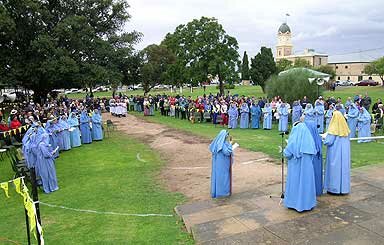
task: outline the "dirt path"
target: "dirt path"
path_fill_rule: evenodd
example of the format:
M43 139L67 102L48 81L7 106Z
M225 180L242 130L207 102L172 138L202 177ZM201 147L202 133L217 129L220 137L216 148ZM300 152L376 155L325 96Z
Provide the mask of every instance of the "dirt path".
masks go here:
M167 163L161 172L160 178L168 189L173 192L180 192L187 196L190 201L210 199L210 183L211 161L211 155L208 149L210 141L195 135L168 127L160 124L148 122L143 119L130 115L125 118L117 118L107 114L103 114L104 120L111 119L117 126L118 130L123 132L147 144L153 149L158 152ZM235 151L235 163L233 167L233 193L242 192L277 183L280 181L281 168L273 162L268 156L262 153L249 151L238 147ZM145 161L145 156L143 153L137 156L139 160Z

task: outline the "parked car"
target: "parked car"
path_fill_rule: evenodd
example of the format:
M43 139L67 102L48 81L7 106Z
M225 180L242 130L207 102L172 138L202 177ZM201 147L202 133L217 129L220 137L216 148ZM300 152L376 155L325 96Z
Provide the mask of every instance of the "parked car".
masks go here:
M349 80L339 80L341 81L337 81L335 82L336 86L353 86L354 84L354 82Z
M71 89L70 89L64 92L64 94L68 94L81 93L81 90L73 88Z
M379 83L373 80L369 80L369 79L367 80L362 80L355 84L355 86L377 86L378 84Z

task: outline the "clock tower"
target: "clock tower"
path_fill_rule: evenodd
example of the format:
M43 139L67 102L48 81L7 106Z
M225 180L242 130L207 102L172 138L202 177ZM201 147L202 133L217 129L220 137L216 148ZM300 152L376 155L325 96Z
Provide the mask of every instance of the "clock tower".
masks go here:
M276 47L276 60L278 60L284 58L284 57L292 55L294 53L292 52L293 46L291 40L291 31L289 27L286 23L284 23L279 27L278 31L277 40L278 41Z

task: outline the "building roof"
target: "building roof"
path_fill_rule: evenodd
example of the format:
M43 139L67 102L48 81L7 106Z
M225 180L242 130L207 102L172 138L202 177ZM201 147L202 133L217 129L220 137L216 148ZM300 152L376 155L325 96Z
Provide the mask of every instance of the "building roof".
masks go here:
M279 33L288 33L288 32L290 33L291 31L289 26L285 23L284 23L279 27L278 32Z
M384 49L382 50L375 50L367 51L357 52L346 54L342 54L330 55L328 59L328 63L330 64L345 63L369 63L379 58L384 56Z
M297 67L299 68L293 68L283 71L278 74L279 76L282 75L287 74L298 71L305 71L310 73L314 76L319 77L330 77L330 75L328 74L317 71L307 68L301 67Z

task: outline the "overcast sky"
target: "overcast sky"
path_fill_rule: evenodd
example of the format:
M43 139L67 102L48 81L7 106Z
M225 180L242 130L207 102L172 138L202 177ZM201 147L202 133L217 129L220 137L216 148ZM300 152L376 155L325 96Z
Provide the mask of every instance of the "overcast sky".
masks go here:
M228 34L235 37L239 44L239 52L241 56L245 49L251 58L258 52L261 46L271 47L275 50L277 31L281 23L285 21L285 14L289 12L288 23L293 35L294 52L302 52L304 48L312 48L319 52L331 55L353 52L370 49L381 48L377 51L380 55L384 55L384 25L383 0L363 0L359 1L343 0L270 0L265 1L247 0L191 0L187 1L179 0L128 0L130 7L129 12L132 16L126 30L136 30L144 34L143 40L136 48L141 49L150 44L159 44L168 32L173 32L179 24L185 24L194 19L204 16L217 18Z

